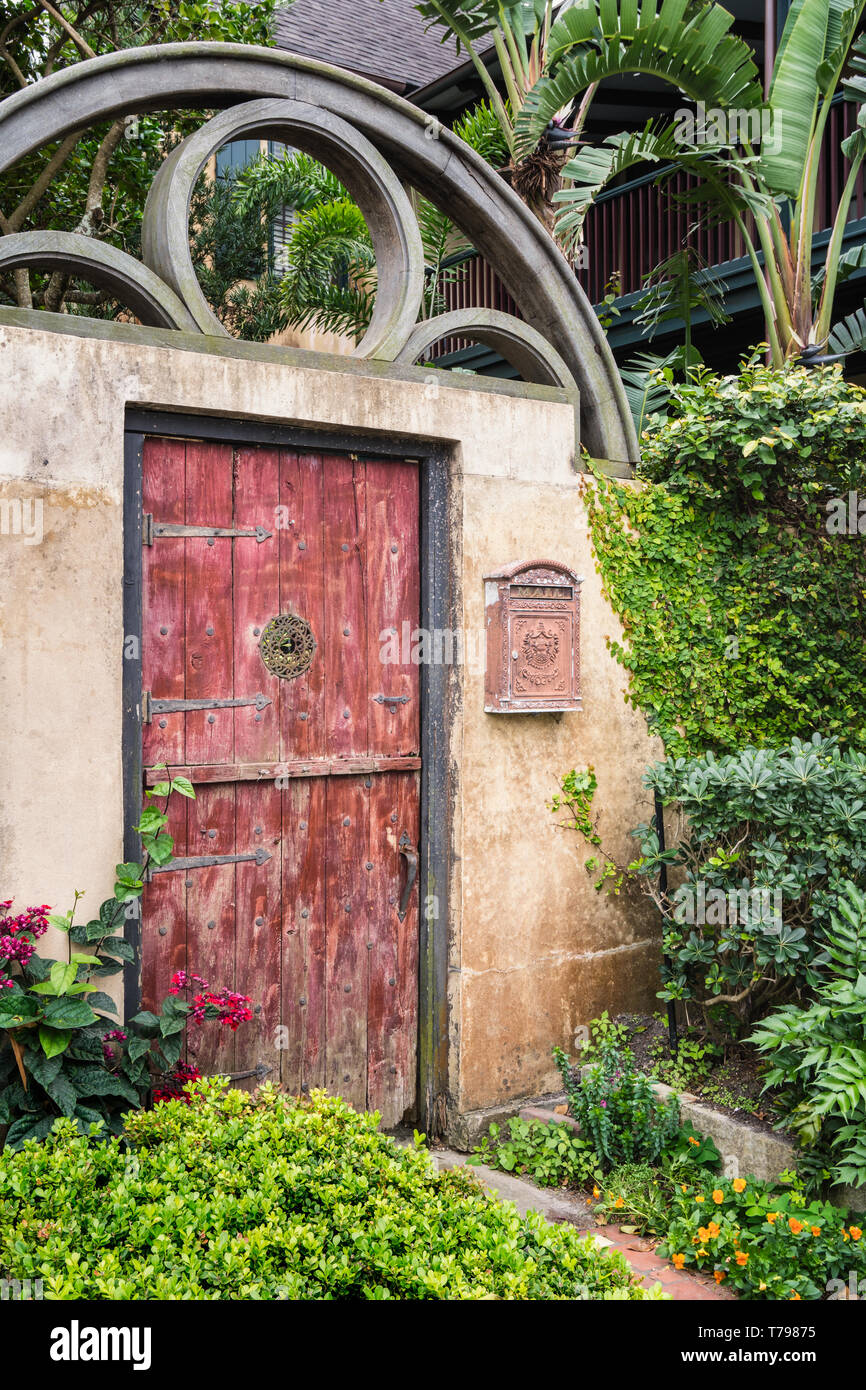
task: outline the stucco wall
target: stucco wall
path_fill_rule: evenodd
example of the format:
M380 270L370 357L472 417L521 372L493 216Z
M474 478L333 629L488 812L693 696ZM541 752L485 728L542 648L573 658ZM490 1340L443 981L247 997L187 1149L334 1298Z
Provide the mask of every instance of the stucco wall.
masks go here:
M122 848L121 734L123 429L125 407L132 405L441 441L448 447L460 501L451 534L471 653L484 626L482 575L513 560L543 557L561 561L583 575L581 657L584 711L560 715L484 715L483 666L470 661L460 674L463 694L451 730L456 789L453 880L449 942L451 1104L456 1117L552 1089L551 1044L572 1046L575 1028L600 1012L651 1005L657 985L652 913L595 894L575 836L558 830L545 804L569 767L595 765L604 834L615 853L629 854L626 831L648 814L640 773L656 752L640 719L622 700L623 673L606 652L605 637L617 631L594 569L574 459L574 413L548 388L498 384L316 357L306 366L229 344L210 354L206 341L129 327L113 340L99 327L56 319L57 332L16 326L8 311L0 316L0 486L5 499L42 498L42 541L0 533L0 896L67 907L75 888L86 889L91 908L109 893Z

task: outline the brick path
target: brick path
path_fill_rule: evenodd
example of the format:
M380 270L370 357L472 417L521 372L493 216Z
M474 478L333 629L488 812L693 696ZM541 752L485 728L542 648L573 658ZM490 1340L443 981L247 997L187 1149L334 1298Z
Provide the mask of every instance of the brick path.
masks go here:
M669 1260L662 1258L655 1249L641 1247L649 1246L650 1242L637 1236L624 1234L614 1225L596 1227L595 1232L619 1250L644 1285L650 1287L657 1282L677 1301L714 1301L731 1300L735 1297L731 1291L717 1284L712 1274L678 1271Z

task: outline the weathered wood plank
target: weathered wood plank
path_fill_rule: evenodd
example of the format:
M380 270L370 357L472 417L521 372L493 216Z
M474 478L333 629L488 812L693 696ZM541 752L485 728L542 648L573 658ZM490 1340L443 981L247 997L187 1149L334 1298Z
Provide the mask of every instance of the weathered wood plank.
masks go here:
M367 627L365 605L366 524L365 519L365 465L349 457L328 455L323 458L327 506L325 538L326 607L325 622L325 700L328 755L335 756L362 755L368 753Z
M317 455L284 451L280 453L279 523L280 561L280 604L274 612L295 613L309 623L317 644L316 652L309 670L295 679L281 681L281 757L291 759L323 756L326 751L325 720L325 575L323 565L324 529L324 481L321 457Z
M418 542L419 471L417 464L368 461L366 467L366 572L368 716L368 753L413 754L420 749L420 666L411 659L413 649L425 656L424 644L413 640L420 620L420 576ZM406 697L409 702L392 708L375 700L376 695ZM428 643L428 654L432 655L432 643Z
M236 865L229 864L191 870L186 874L187 895L187 969L204 977L212 988L227 987L235 989ZM236 853L235 814L236 788L230 784L201 787L195 801L188 801L188 847L190 855ZM242 1068L235 1067L235 1035L228 1029L212 1022L188 1029L190 1057L204 1074L233 1072ZM161 876L169 879L184 878L181 873Z
M234 756L239 763L279 758L279 729L281 689L287 685L266 670L259 651L260 635L269 618L279 611L279 534L259 544L237 539L233 545L234 688L238 695L263 693L272 701L263 711L243 707L234 710ZM239 528L251 529L260 524L273 531L279 492L279 458L277 450L240 448L234 452L234 523Z
M232 574L232 540L228 538L196 538L184 540L186 563L186 699L233 698ZM232 518L232 449L228 445L191 442L187 443L187 522L196 525L229 526ZM189 712L185 716L185 762L194 764L231 761L234 751L234 710L228 709ZM257 693L239 690L241 696Z
M178 766L172 768L174 776L185 776L194 783L216 783L224 781L275 781L280 778L297 778L357 775L384 772L420 770L422 760L417 756L383 756L378 758L321 759L275 763L230 763L214 765ZM146 785L151 786L165 779L165 771L157 768L145 770Z
M147 1009L157 1009L167 995L172 975L177 971L186 968L187 942L187 925L186 890L184 874L164 874L156 876L145 885L142 898L142 1006ZM185 856L187 852L187 800L175 796L168 803L168 830L174 839L175 857Z
M417 1102L417 1069L420 912L428 912L431 932L445 931L445 924L438 921L436 901L428 904L425 887L419 875L407 904L407 913L402 923L397 920L397 1024L393 1040L396 1071L393 1101L394 1113L400 1112L400 1121L413 1115ZM420 840L420 774L406 773L393 778L397 784L398 814L397 826L400 833L406 831L414 847L418 851ZM401 858L398 898L406 880L407 866Z
M276 1082L280 1076L279 1029L281 1018L281 988L282 868L281 863L282 821L279 797L272 785L246 782L236 786L236 842L239 849L264 847L273 856L261 866L251 862L239 862L236 867L235 989L252 998L254 1013L252 1021L243 1024L237 1035L237 1070L248 1070L261 1062L273 1068L269 1079ZM245 1089L254 1089L258 1083L254 1078L241 1083Z
M185 695L185 590L184 545L183 540L164 540L159 547L145 546L143 550L143 596L142 687L165 699L182 699ZM145 441L143 453L143 507L161 520L184 523L186 484L186 444L182 441L151 437ZM182 762L184 757L184 717L182 713L166 714L143 727L143 759L149 764Z
M281 794L283 835L282 996L282 1023L286 1048L282 1056L282 1081L292 1095L326 1085L327 1000L326 995L326 879L323 841L326 825L327 781L295 781Z
M367 1005L367 1104L370 1109L380 1110L384 1127L396 1125L402 1118L402 1080L397 1073L397 1052L395 1037L400 1021L397 984L398 948L397 896L399 891L401 860L398 851L398 775L381 775L372 779L369 804L370 828L370 869L367 876L369 963Z
M327 1051L326 1082L328 1089L361 1110L365 1107L367 1090L367 988L368 960L366 863L369 858L369 792L362 778L334 779L327 780L327 821L324 838L327 880L326 891L327 955Z

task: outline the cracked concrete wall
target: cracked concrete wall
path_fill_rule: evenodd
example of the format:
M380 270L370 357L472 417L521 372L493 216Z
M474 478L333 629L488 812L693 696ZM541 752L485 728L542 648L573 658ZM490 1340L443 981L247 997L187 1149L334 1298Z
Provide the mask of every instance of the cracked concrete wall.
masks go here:
M486 1112L554 1088L550 1046L572 1047L576 1028L602 1011L650 1007L657 987L658 948L652 911L595 893L576 836L558 828L546 804L569 768L595 766L604 841L619 858L631 855L627 832L651 810L640 774L660 749L647 738L643 719L623 702L624 674L609 655L604 638L619 631L594 570L581 491L587 480L574 471L574 414L553 390L461 377L443 383L438 374L322 357L287 363L268 350L228 344L211 351L203 338L51 317L57 332L21 325L6 311L0 317L0 500L42 499L43 540L34 544L0 514L0 896L66 908L75 888L87 890L86 911L111 892L114 865L122 856L121 726L123 430L126 405L297 425L395 434L445 444L457 484L451 537L470 655L484 650L483 575L511 561L544 557L563 562L584 576L581 618L582 712L559 715L485 715L483 661L470 660L458 674L462 696L450 731L456 790L451 905L449 930L450 1114L453 1135L468 1134Z

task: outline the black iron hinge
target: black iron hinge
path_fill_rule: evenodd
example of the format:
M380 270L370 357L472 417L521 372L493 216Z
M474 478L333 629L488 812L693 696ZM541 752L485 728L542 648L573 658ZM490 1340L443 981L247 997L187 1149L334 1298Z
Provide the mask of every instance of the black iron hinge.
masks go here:
M172 860L163 865L152 865L148 867L147 874L148 881L153 874L246 862L254 862L260 866L269 860L272 856L265 848L258 848L254 851L234 854L185 857Z
M272 537L274 533L259 524L252 529L225 528L155 522L153 514L144 512L143 517L142 538L145 545L152 546L156 538L206 538L211 545L215 538L246 538L253 539L259 544Z
M155 715L159 714L252 706L261 711L271 704L271 700L260 693L250 697L219 699L203 699L177 700L155 699L149 691L144 691L142 698L142 717L144 723L150 723Z

